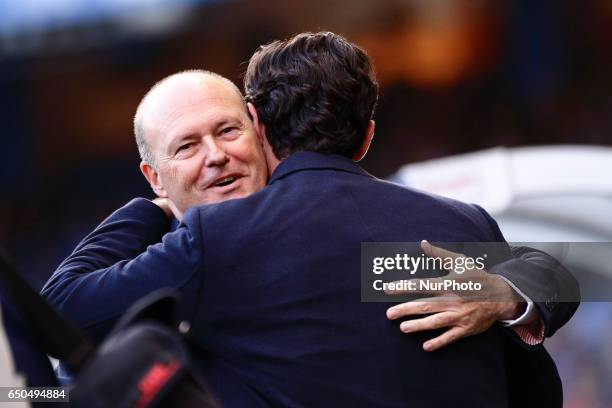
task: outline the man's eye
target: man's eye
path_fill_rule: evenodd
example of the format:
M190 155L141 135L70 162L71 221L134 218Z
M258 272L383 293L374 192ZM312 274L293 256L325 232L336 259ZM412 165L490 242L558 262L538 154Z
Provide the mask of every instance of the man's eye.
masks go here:
M177 149L177 153L181 152L182 151L186 150L192 147L193 147L194 143L187 143L182 145Z
M225 134L226 134L230 133L238 128L235 127L227 127L222 129L222 133Z

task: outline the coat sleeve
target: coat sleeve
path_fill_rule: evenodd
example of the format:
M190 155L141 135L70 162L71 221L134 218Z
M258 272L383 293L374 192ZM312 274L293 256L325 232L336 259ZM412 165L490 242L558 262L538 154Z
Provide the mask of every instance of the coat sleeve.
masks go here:
M110 329L116 320L136 301L154 290L166 287L185 289L184 296L194 295L199 281L197 273L200 267L201 246L198 232L194 232L184 222L172 233L163 234L168 230L168 220L162 211L153 203L144 199L135 199L112 214L81 242L74 251L57 269L42 289L43 296L62 313L87 332L96 340L100 340ZM199 229L198 212L190 212L194 228Z
M544 252L529 247L512 247L511 252L511 258L492 267L489 272L499 274L511 282L523 293L534 302L540 318L544 325L543 336L550 337L571 318L579 306L580 298L579 284L570 271L565 268L559 261ZM481 212L487 219L497 238L501 241L505 240L495 221L486 211L478 207Z
M540 317L544 324L544 336L550 337L571 318L579 306L580 298L580 292L578 282L570 272L558 261L550 255L532 248L524 247L512 247L513 259L492 267L492 272L504 276L520 289L528 297L534 301Z

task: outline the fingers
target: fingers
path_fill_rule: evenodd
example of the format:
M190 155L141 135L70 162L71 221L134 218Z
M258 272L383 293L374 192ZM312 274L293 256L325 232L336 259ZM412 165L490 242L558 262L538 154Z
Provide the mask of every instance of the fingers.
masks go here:
M440 247L435 246L431 244L428 241L424 240L421 243L421 247L425 254L430 257L437 258L450 258L454 259L464 257L465 255L458 253L453 252Z
M405 289L385 289L384 293L389 296L406 295L419 295L439 298L442 297L461 297L472 293L466 289L455 290L452 285L453 281L457 283L467 282L469 284L470 280L480 279L476 283L490 275L481 275L485 273L479 270L473 273L468 270L465 274L449 279L448 276L437 278L430 278L412 279L408 281L410 286L400 285L400 281L391 282L396 287L405 287Z
M384 291L386 295L402 295L406 294L417 295L429 295L438 296L443 295L451 292L440 289L435 289L438 288L443 287L444 279L442 278L426 278L422 279L413 279L410 281L415 283L410 289L387 289ZM391 283L400 283L396 281ZM400 286L399 284L394 286Z
M400 330L405 333L412 333L422 331L437 329L453 325L456 319L454 313L448 312L440 312L423 318L402 322L400 326Z
M453 327L437 337L426 341L423 345L423 349L428 352L434 351L446 346L457 341L458 340L468 336L468 332L460 327Z
M487 303L481 303L479 304L470 302L459 305L423 318L402 322L400 325L400 330L405 333L412 333L420 331L437 329L448 327L449 329L439 336L424 343L423 347L425 351L433 351L446 346L458 340L487 330L496 320L497 313L495 304Z
M158 197L154 199L153 198L152 202L162 209L166 216L170 219L176 218L175 217L175 216L170 205L170 201L166 198Z
M441 298L424 298L404 303L390 307L387 311L387 317L391 320L412 315L416 315L434 313L447 310L451 307L455 305L456 301L451 298L447 301L440 297Z

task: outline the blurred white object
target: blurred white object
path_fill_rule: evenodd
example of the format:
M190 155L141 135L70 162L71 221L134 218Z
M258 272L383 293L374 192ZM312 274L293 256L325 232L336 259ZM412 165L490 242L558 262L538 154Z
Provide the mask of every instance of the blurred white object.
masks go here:
M418 189L480 205L494 216L507 240L511 242L528 242L573 266L597 275L612 279L612 180L612 147L578 145L510 148L497 148L413 164L405 165L391 178L395 181ZM580 242L599 242L602 244L575 244Z
M612 148L596 146L574 145L509 148L498 148L406 165L400 169L393 179L408 186L467 202L479 204L494 216L503 225L502 229L510 240L523 241L612 241L612 176Z

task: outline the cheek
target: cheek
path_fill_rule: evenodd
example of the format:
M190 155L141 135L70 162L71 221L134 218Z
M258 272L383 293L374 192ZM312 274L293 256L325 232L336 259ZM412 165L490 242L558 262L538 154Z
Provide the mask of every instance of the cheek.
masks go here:
M249 140L239 144L235 144L232 148L231 155L235 157L239 161L252 167L260 167L262 163L265 163L260 147L254 140Z
M173 164L170 169L170 174L171 180L173 184L177 184L187 190L192 185L198 181L199 175L199 169L195 161L188 160L184 160Z

